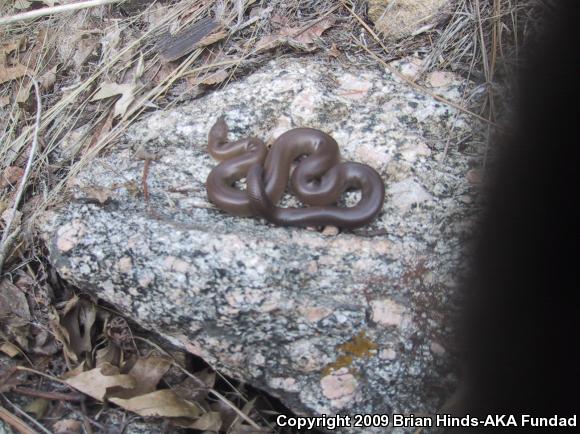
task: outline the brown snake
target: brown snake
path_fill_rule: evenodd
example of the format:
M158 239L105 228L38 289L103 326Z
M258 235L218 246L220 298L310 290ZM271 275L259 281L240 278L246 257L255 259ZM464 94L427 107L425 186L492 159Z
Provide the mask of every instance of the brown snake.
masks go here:
M269 152L262 140L254 137L228 142L228 127L222 115L213 126L208 135L208 150L213 158L222 161L210 173L205 184L209 200L219 208L231 214L239 216L260 216L275 224L289 226L317 226L332 225L344 228L353 228L365 225L374 219L382 208L385 194L384 184L379 174L372 168L366 165L352 162L340 162L339 146L334 139L324 132L310 128L296 128L282 134L273 144ZM282 208L276 206L287 186L290 178L291 192L309 207L299 208ZM339 207L335 205L343 193L350 189L361 190L361 200L353 207ZM244 178L248 181L246 191L235 188L234 183ZM293 163L299 158L304 157L299 162L290 176Z

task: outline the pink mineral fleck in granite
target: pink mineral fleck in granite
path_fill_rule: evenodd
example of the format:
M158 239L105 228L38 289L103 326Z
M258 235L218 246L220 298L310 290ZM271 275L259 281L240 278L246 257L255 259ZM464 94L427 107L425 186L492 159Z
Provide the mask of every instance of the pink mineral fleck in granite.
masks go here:
M274 377L268 381L270 387L277 389L282 389L288 392L299 392L300 390L299 385L294 378L288 377L289 378L281 377Z
M118 261L117 266L117 267L120 272L127 273L131 272L132 268L132 259L129 257L123 257Z
M358 383L355 377L351 374L350 374L346 368L342 368L326 376L321 379L321 385L324 396L331 400L334 407L340 408L343 406L353 398L357 389Z
M305 307L300 308L300 313L305 317L307 321L312 322L316 322L326 317L332 313L330 309L322 307Z
M184 338L180 338L179 340L183 343L186 349L189 353L193 354L205 359L206 360L213 360L213 359L207 351L201 346L197 343L192 342Z
M456 81L454 74L442 71L435 71L430 73L427 78L427 82L433 87L439 87L448 86Z
M373 321L385 326L395 326L399 327L403 321L404 318L405 308L401 305L389 299L383 299L381 300L374 300L371 302L372 316Z
M165 258L164 263L167 268L173 271L175 271L181 273L186 273L189 269L190 264L178 258L171 256L169 256Z
M372 85L368 80L365 80L351 74L345 74L338 78L340 85L337 94L342 97L356 100L361 99L367 96L369 89L371 89Z
M87 228L80 220L74 220L69 223L65 225L58 229L56 244L59 251L63 252L67 252L74 248L79 242L82 238L87 232Z
M394 360L396 357L396 353L393 349L389 348L385 349L384 349L379 352L379 358L387 360Z
M356 152L357 159L359 162L368 164L375 168L379 167L390 162L391 157L382 150L368 145L361 144L357 147Z
M446 352L446 349L439 343L435 341L433 341L430 346L431 351L435 354L439 356L443 356Z
M294 99L291 105L291 109L292 113L296 116L312 116L315 111L317 104L317 97L320 96L316 93L313 93L312 90L307 89L297 94Z
M318 265L316 261L310 261L306 267L307 272L313 274L318 272Z

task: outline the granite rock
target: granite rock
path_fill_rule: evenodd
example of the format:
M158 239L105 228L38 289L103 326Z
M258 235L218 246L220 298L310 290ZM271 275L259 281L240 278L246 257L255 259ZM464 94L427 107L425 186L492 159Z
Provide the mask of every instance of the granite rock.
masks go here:
M287 58L274 61L251 75L184 106L152 113L131 127L112 154L97 158L71 183L72 201L45 215L39 227L49 249L51 262L65 279L111 303L145 327L152 329L228 374L270 392L299 414L430 413L436 411L454 388L452 335L458 273L465 261L465 242L470 241L475 202L465 200L476 188L465 179L472 159L478 156L476 145L460 152L454 145L460 138L477 136L478 127L471 118L409 85L382 69L318 61L311 58ZM386 181L387 195L382 213L371 225L352 231L323 230L275 227L263 220L228 216L207 202L203 183L215 163L206 152L207 131L220 114L225 114L233 137L258 136L270 142L289 128L309 126L327 131L338 141L344 159L372 165ZM469 84L454 76L430 90L457 103ZM143 154L157 155L150 163L147 200L142 194ZM357 193L348 193L344 202L354 203ZM293 197L283 198L284 205L295 205Z

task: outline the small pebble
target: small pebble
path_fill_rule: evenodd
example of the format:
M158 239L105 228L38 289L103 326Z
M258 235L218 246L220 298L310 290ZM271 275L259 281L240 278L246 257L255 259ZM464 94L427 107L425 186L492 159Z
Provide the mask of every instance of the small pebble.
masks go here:
M339 230L337 227L328 225L330 226L325 226L322 232L322 235L327 236L334 236L338 235L339 231Z

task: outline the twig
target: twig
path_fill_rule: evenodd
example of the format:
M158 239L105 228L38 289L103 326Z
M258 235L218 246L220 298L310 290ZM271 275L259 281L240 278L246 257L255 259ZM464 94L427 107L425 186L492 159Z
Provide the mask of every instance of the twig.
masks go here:
M0 419L2 420L14 428L19 432L23 434L36 434L36 432L31 428L21 419L4 408L0 406Z
M85 430L86 434L93 434L94 431L92 430L91 426L91 422L87 415L86 405L84 400L83 399L80 403L82 412L83 423Z
M78 10L113 3L117 3L126 0L89 0L82 2L74 3L56 6L43 8L0 18L0 25L4 25L20 21L38 18L44 16L59 13Z
M71 401L75 402L84 400L86 398L85 395L80 394L76 393L66 393L52 392L40 391L28 388L22 387L16 387L11 391L13 392L28 396L36 397L51 400L67 401Z
M19 407L15 404L10 401L3 393L2 395L3 399L18 413L26 419L31 423L39 430L44 433L49 434L53 434L48 430L41 424L29 415ZM32 431L33 433L36 431Z
M34 87L35 91L37 108L35 126L32 145L26 167L17 191L12 208L8 215L5 228L0 241L0 274L2 271L4 262L12 244L18 232L18 228L11 234L11 229L16 213L24 192L32 167L33 163L38 147L38 138L39 134L42 110L42 105L39 86L36 80L32 77L30 77Z
M142 188L145 202L148 202L149 200L148 184L147 181L150 167L151 161L150 159L146 159L144 163L142 179Z
M39 375L56 382L66 385L70 387L66 382L61 379L34 369L29 368L22 366L16 366L14 370L28 372Z

